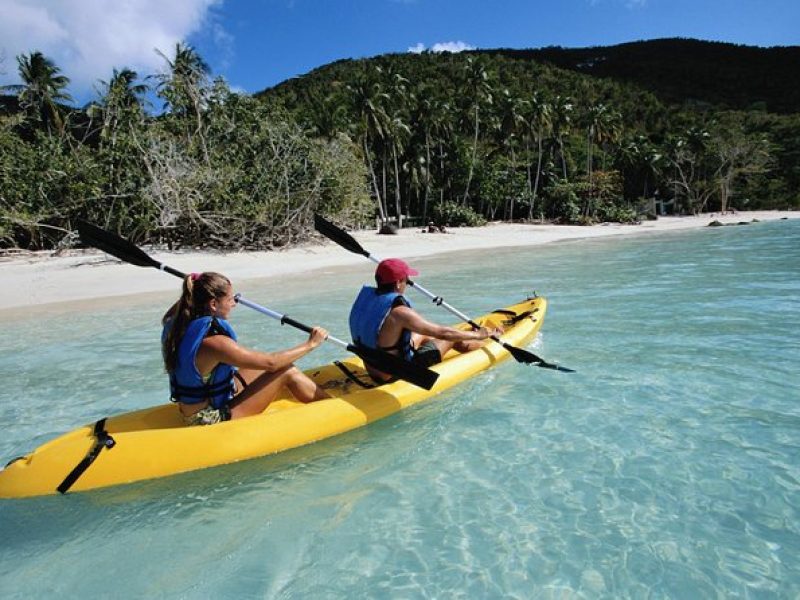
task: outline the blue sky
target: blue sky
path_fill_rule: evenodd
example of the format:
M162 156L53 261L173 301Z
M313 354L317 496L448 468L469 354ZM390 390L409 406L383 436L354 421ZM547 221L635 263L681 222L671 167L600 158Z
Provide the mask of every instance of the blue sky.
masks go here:
M667 37L686 37L759 46L800 45L800 0L255 0L113 0L0 0L0 84L17 83L15 55L37 49L53 59L73 82L69 89L79 105L91 99L98 79L109 79L112 68L130 67L145 75L157 72L165 64L155 51L156 47L169 56L176 42L184 39L194 46L211 66L214 75L221 75L236 89L253 93L338 59L366 57L384 53L446 48L533 48L552 45L579 47Z

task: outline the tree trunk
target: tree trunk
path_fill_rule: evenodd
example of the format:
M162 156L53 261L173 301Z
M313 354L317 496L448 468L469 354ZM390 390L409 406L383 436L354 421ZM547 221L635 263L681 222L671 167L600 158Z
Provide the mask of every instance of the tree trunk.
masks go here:
M382 200L378 183L373 166L369 150L366 135L363 142L366 160L367 160L367 164L372 181L377 203L379 215L382 223L385 223L387 219Z
M395 200L398 223L398 228L402 228L402 221L403 217L402 212L402 207L400 185L399 169L397 155L397 149L394 143L392 147L393 160L395 173Z
M473 147L472 157L469 170L468 177L462 202L462 204L466 206L467 200L469 196L469 189L471 184L477 152L477 146L479 134L479 107L476 102L475 109L475 125Z
M526 178L528 198L530 202L528 216L528 220L532 220L533 206L532 179L530 155L530 136L526 134L525 142L526 140Z
M587 133L587 180L589 185L588 196L584 210L584 217L588 217L591 211L593 191L592 186L592 128L590 127Z
M382 188L383 196L385 204L385 210L388 217L388 201L387 182L386 159L386 151L384 147L382 150L382 159L381 163L382 175Z
M428 218L427 214L428 212L428 208L431 174L431 163L430 140L430 135L426 133L426 169L425 188L423 206L423 224L427 224Z
M439 141L440 174L442 178L440 189L440 194L439 203L440 207L444 205L445 184L447 181L445 174L444 156L443 151L443 147L441 139Z
M538 192L538 189L540 180L541 168L543 156L543 142L541 129L538 134L538 149L537 168L534 185L533 192L533 197L531 203L531 210L533 213L533 209Z
M511 149L511 157L512 179L511 181L512 185L512 193L514 188L516 169L516 158L514 150L512 144ZM509 221L513 223L514 215L514 204L515 200L513 192L510 198Z

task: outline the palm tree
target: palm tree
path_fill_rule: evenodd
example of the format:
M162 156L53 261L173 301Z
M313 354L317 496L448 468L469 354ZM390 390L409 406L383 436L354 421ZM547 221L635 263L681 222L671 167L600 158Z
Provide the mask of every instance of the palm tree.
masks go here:
M523 103L519 98L511 94L508 89L504 89L500 95L496 106L496 120L499 145L508 149L512 174L516 172L516 162L515 143L520 125L524 124L525 120L522 113ZM510 196L507 200L507 206L504 210L504 216L513 222L514 208L514 197Z
M314 133L331 141L343 128L345 108L341 101L340 95L335 92L327 92L317 88L311 88L306 92L304 101L310 109L304 112Z
M53 61L47 58L40 51L34 51L27 54L18 55L17 59L19 76L23 83L19 85L5 86L5 89L18 92L19 102L29 119L40 122L46 129L48 133L52 133L51 125L55 126L58 131L63 133L64 123L58 101L69 102L73 99L65 90L69 83L69 78L59 74L60 70Z
M542 168L543 152L543 142L545 135L549 135L552 126L551 115L551 106L540 97L538 93L534 92L528 104L528 126L537 142L537 162L535 178L532 186L531 181L530 162L528 165L528 182L529 192L531 199L528 216L529 220L533 218L535 201L537 196Z
M139 118L143 117L144 98L149 88L145 83L135 83L139 75L135 71L126 68L119 71L114 68L112 77L108 82L100 80L101 90L100 108L103 116L103 126L102 137L110 139L113 147L119 127L129 123L132 118Z
M122 165L130 153L130 144L125 145L124 140L118 149L118 140L121 133L125 141L125 133L130 134L137 124L142 125L144 118L144 97L149 88L145 83L136 83L138 76L135 71L126 68L119 71L115 68L109 81L100 81L100 98L98 103L93 105L93 110L88 111L91 117L98 113L103 122L100 135L101 143L108 152L109 179L114 197L119 193L122 173L124 169ZM108 210L109 219L114 210ZM130 141L130 135L126 138Z
M557 146L562 168L562 174L565 181L568 175L564 144L564 137L571 127L573 106L571 98L558 95L554 99L552 105L552 116L551 125L553 134L556 140Z
M621 116L617 112L612 110L602 103L598 103L590 106L586 115L587 137L587 179L589 186L588 198L584 210L584 216L588 216L593 210L592 206L594 193L593 182L593 147L595 143L602 148L610 142L616 141L619 137ZM602 162L605 167L605 155Z
M348 89L351 93L358 130L358 134L361 138L364 155L371 178L381 221L385 223L388 219L384 203L384 197L378 184L370 148L370 140L375 139L382 142L387 134L389 118L384 107L389 98L378 83L365 74L360 74L353 83L348 85Z
M608 109L603 103L590 106L588 110L586 118L587 124L587 176L590 186L592 177L592 154L593 144L596 138L600 137L600 131L603 129Z
M616 156L618 167L624 175L627 190L634 190L638 198L646 199L650 197L650 184L651 177L655 185L663 157L660 151L644 135L639 135L622 143Z
M466 205L476 162L480 125L480 109L482 104L492 104L492 89L487 72L481 62L468 56L465 68L466 79L465 84L470 96L474 122L474 132L472 152L467 180L463 197L462 204Z
M445 101L435 100L430 105L430 110L428 117L430 124L431 144L437 148L437 155L439 167L439 206L443 205L446 190L450 188L450 172L446 167L446 161L448 154L446 148L450 146L450 141L453 135L454 110L452 105ZM431 170L433 163L429 162Z
M404 151L406 143L411 136L411 130L406 122L407 104L409 100L414 101L413 94L408 93L408 87L409 81L401 73L389 69L384 75L387 81L386 88L388 99L387 113L392 114L387 122L386 136L393 163L395 190L395 206L398 222L398 227L402 227L402 201L399 162L399 158Z
M434 149L438 147L438 159L442 183L440 187L440 197L444 192L444 152L443 145L448 137L449 127L449 105L435 97L435 91L429 86L423 86L420 91L421 100L415 102L413 113L409 121L410 126L417 136L423 138L417 142L424 148L417 151L406 164L408 164L407 170L412 178L412 185L415 189L424 188L424 193L422 205L422 213L423 221L427 223L429 202L434 174Z
M411 131L408 125L399 117L394 117L388 122L387 132L387 136L391 153L395 178L395 208L398 220L398 227L402 227L402 202L400 181L399 158L405 150L405 145L407 140L411 135Z
M166 106L174 115L187 120L187 124L193 122L194 132L187 128L187 139L190 143L195 136L199 136L206 160L208 160L208 154L202 130L202 116L209 84L210 68L195 50L189 45L180 42L176 44L174 57L172 60L159 50L155 51L167 62L168 72L156 75L158 96L164 99Z

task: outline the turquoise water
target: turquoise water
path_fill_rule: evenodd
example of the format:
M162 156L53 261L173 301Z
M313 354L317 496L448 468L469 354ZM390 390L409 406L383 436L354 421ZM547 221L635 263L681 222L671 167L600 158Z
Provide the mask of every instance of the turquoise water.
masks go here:
M0 501L0 597L347 598L798 598L800 589L800 220L596 241L418 260L422 283L468 313L477 314L508 304L535 289L551 301L542 331L531 350L579 371L571 375L509 363L433 400L360 430L279 455L162 480L61 497ZM0 458L8 460L81 423L161 401L167 390L159 366L157 321L171 297L148 297L125 309L40 313L5 323L0 346L0 418L4 424ZM317 275L305 296L293 285L283 289L253 286L242 289L249 298L308 322L319 322L344 338L347 306L372 267L365 265ZM232 317L243 340L265 347L297 342L298 333L240 307ZM338 356L337 347L327 347L303 361L306 367ZM428 316L450 321L419 299Z

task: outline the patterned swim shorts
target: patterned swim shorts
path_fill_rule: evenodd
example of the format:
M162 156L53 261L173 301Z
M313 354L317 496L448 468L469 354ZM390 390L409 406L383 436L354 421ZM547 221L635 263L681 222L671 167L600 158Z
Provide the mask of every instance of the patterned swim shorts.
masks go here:
M226 406L216 409L208 406L193 414L188 416L183 415L184 423L188 426L194 426L199 425L201 426L214 424L231 419L230 408Z

